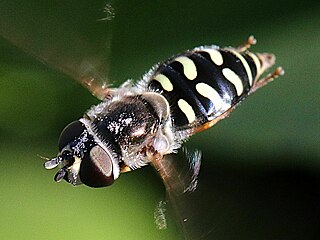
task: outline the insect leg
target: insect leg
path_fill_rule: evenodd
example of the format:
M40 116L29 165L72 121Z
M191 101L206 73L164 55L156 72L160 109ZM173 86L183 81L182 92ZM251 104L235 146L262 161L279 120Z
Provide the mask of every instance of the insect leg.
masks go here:
M236 48L240 53L244 52L249 49L252 45L255 45L257 41L252 34L251 37L250 35L246 42Z
M254 92L258 89L264 86L275 79L276 78L282 75L284 75L284 71L282 67L278 67L274 72L269 74L265 77L255 82L255 83L250 90L249 94L253 93Z

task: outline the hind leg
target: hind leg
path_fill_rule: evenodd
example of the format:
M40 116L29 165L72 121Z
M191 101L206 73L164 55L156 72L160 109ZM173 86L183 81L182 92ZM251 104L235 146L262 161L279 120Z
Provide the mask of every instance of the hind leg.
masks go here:
M278 67L274 72L269 74L265 77L255 82L251 89L249 93L250 94L254 92L258 89L264 86L275 79L276 78L284 74L284 71L282 67Z
M246 42L236 48L240 53L242 53L249 49L252 45L255 45L257 41L252 34L251 37L250 35Z

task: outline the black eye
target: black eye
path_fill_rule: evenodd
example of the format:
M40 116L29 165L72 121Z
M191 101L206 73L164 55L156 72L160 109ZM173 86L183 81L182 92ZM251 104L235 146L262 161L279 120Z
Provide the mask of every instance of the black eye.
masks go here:
M87 153L82 160L80 168L80 178L82 182L88 186L93 187L103 187L111 185L114 181L114 170L112 161L114 157L111 153L106 151L99 146L95 145Z
M81 135L85 129L84 125L79 121L74 121L65 127L60 136L58 145L59 147L59 151L60 151L71 142Z

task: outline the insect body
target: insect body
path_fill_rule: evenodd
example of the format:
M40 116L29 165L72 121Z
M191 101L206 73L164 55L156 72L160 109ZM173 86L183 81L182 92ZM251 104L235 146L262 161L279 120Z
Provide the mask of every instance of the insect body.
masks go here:
M65 180L74 185L82 183L92 187L101 187L110 185L119 177L120 173L132 170L151 163L155 166L163 179L169 177L164 164L166 155L173 153L181 147L182 142L186 140L193 134L213 126L217 122L227 116L241 100L282 73L282 69L278 68L275 72L260 80L262 73L274 64L275 58L272 54L255 54L246 50L256 41L251 36L244 45L237 48L220 48L216 46L199 47L176 56L155 66L136 84L128 81L119 88L115 89L101 89L98 95L104 100L99 104L92 107L81 119L70 124L64 129L60 137L58 156L46 162L45 167L50 169L61 166L55 177L55 181Z

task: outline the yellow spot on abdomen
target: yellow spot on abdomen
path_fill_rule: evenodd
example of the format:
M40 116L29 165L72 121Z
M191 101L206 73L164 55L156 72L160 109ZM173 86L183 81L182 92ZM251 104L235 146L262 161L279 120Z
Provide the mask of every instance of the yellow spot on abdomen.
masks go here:
M187 118L189 123L190 123L194 122L196 118L195 113L193 109L185 100L181 99L178 100L178 105L181 110L185 115Z
M156 75L153 79L158 81L161 85L163 89L167 91L171 91L173 90L173 86L169 78L162 74L157 74L159 75Z
M260 62L258 58L254 53L248 52L247 51L247 55L251 57L253 60L255 64L257 71L255 80L257 80L261 73L261 66Z
M214 105L215 106L215 110L218 111L222 109L224 103L221 97L217 91L209 85L205 83L199 83L196 85L196 89L199 94L211 100L211 101Z
M235 56L239 58L241 62L244 67L247 74L250 86L252 86L253 81L252 74L251 70L247 62L243 56L235 50L233 49L228 49L226 50L234 54Z
M204 51L206 51L210 56L210 57L214 64L218 65L219 66L223 64L223 58L221 54L218 50L214 49L204 49Z
M242 94L243 90L243 85L241 80L239 76L234 72L230 69L229 68L225 68L221 70L226 79L232 83L235 86L238 97L239 96Z
M194 80L197 76L197 70L194 62L190 58L183 56L177 58L174 60L180 62L183 66L184 75L190 80Z

